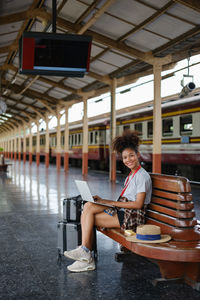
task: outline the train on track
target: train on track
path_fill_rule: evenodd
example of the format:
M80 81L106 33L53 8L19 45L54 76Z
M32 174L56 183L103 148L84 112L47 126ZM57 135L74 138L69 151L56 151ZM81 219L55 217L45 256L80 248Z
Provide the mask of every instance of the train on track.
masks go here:
M162 104L162 172L168 174L176 174L185 176L191 180L200 182L200 95L196 95L191 97L172 100L168 100ZM116 112L116 122L117 120L116 134L119 135L126 129L132 129L138 131L141 141L140 147L141 157L141 162L148 171L151 171L152 157L153 112L153 105L149 105L138 109L133 106ZM110 114L105 114L88 119L88 164L90 168L103 170L107 170L109 165L110 124ZM82 141L83 137L82 126L82 120L69 124L69 158L71 166L81 166L82 154ZM51 161L54 161L56 154L56 129L50 131L50 145ZM40 154L42 159L45 154L45 131L40 131ZM119 156L117 159L117 170L120 172L126 172ZM64 155L64 126L61 130L61 137L62 155ZM36 136L33 136L33 156L36 149ZM29 140L27 136L27 153L29 146Z

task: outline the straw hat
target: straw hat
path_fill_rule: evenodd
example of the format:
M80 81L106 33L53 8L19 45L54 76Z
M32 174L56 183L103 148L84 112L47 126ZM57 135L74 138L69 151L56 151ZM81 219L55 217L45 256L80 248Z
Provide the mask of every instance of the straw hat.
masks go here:
M137 227L136 231L136 235L132 236L126 237L127 240L132 242L151 243L160 243L169 241L171 238L171 236L167 235L161 235L161 230L159 226L154 225L150 225L146 224L147 225L141 225Z

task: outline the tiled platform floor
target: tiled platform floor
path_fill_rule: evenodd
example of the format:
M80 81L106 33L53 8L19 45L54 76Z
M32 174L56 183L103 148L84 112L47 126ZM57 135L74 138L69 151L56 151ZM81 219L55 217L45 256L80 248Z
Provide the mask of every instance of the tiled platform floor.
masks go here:
M151 280L159 277L159 271L156 265L144 258L133 256L130 260L119 263L114 260L115 253L119 245L98 233L98 259L96 271L81 274L68 272L66 266L72 262L64 258L60 266L57 263L57 237L56 224L62 217L62 200L67 196L77 195L74 179L82 179L81 169L71 169L66 175L62 169L59 173L53 165L47 170L42 164L37 168L35 164L30 167L28 163L12 162L7 175L0 173L0 299L7 300L54 300L75 299L84 300L107 299L111 300L142 299L171 299L200 299L200 293L185 284L179 284L175 282L167 283L155 287L151 284ZM124 179L119 176L117 184L110 184L107 174L90 171L87 179L94 194L99 194L107 198L114 198L118 196ZM195 188L195 206L198 212L198 219L200 208L199 202L200 189Z

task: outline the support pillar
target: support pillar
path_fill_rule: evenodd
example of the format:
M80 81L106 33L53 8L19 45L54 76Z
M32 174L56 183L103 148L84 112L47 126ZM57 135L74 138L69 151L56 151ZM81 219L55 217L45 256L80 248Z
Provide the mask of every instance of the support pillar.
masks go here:
M9 138L7 142L8 146L8 154L7 158L10 159L10 141Z
M23 131L23 162L25 165L26 159L26 128L24 124Z
M61 114L60 116L59 106L57 109L57 140L56 155L56 165L57 169L60 169L61 167L61 131L60 122Z
M17 143L16 130L14 130L14 159L16 162L17 158Z
M162 65L156 63L153 65L154 79L154 99L153 120L153 147L152 168L152 172L155 173L161 173L161 147L162 139L161 141L162 135L162 130L161 109L161 77Z
M36 165L39 166L40 162L40 139L39 124L39 120L37 120L36 124L37 128L36 143Z
M18 137L18 160L21 161L21 126L18 131L19 136Z
M32 147L33 149L32 145L33 146L32 142L33 144L32 133L32 127L30 124L29 129L29 163L31 166L32 162L32 158L33 154Z
M65 133L64 138L65 136L64 143L64 171L68 171L69 167L69 129L68 118L69 106L70 105L66 104L65 109Z
M116 180L116 153L112 148L112 142L113 140L116 136L116 91L117 81L115 77L112 82L111 89L111 105L110 124L110 141L109 164L109 175L110 181L115 182Z
M7 157L9 160L10 156L10 149L9 138L7 136Z
M11 146L11 160L13 160L13 139L12 137L10 142Z
M88 125L87 108L87 100L88 100L85 96L83 99L84 108L83 123L83 140L82 157L82 175L87 175L88 173Z
M7 146L7 144L8 146L7 141L5 136L5 158L9 157L8 156L8 150Z
M49 159L50 159L49 157L51 153L50 145L49 140L49 118L48 113L45 117L46 126L45 141L45 165L47 169L49 166Z

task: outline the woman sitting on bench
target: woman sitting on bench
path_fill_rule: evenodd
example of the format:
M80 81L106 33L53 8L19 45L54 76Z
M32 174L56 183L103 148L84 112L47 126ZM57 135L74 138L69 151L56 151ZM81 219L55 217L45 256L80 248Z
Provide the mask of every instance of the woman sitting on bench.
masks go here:
M95 270L95 263L91 253L93 241L93 227L95 226L107 228L118 228L135 230L138 225L144 224L145 220L145 213L147 204L150 202L152 189L151 179L149 175L141 166L139 160L140 154L138 149L139 143L139 138L135 132L133 131L126 130L122 136L116 137L113 143L113 149L120 153L121 153L123 162L131 171L126 180L118 201L104 200L98 196L94 196L95 201L105 204L105 206L100 205L89 202L85 203L81 219L82 241L82 245L73 250L64 252L65 256L76 261L71 265L67 267L72 272L79 272ZM106 207L106 203L115 207L111 208Z

